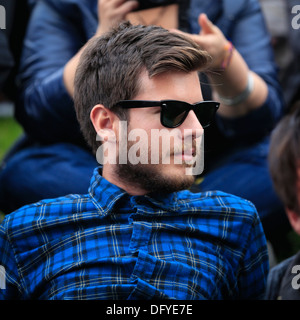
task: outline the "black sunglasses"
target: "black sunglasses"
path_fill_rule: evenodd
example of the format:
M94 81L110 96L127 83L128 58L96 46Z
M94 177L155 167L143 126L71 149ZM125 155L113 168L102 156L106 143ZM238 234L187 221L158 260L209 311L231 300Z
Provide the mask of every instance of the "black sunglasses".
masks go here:
M204 128L208 127L211 123L220 105L220 102L210 101L202 101L194 104L190 104L186 102L174 100L148 101L144 100L123 100L118 102L115 106L126 108L139 108L156 107L161 106L161 124L168 128L175 128L181 125L185 120L191 110L193 110L198 120L202 126Z

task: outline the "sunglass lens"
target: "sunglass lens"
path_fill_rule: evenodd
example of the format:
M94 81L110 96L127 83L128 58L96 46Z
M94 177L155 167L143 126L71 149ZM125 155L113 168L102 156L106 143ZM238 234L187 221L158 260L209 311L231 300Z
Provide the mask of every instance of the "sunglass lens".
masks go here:
M184 120L185 119L188 112L187 107L184 103L181 103L173 101L169 101L166 103L164 103L162 113L162 124L167 127L172 128L174 128L180 125Z
M203 103L202 103L194 109L195 111L195 113L199 121L203 128L204 128L208 127L213 119L214 116L217 109L216 108L216 104L213 102L205 102Z

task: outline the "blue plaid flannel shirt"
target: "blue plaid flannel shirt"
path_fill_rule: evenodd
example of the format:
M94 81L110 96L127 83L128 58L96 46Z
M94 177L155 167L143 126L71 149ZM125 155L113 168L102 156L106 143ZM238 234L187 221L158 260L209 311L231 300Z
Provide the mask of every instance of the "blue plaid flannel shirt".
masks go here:
M268 269L268 257L265 236L255 208L250 202L228 194L216 191L196 194L186 191L169 194L155 194L143 196L132 196L103 178L95 168L88 194L84 195L69 195L61 198L45 200L24 207L5 217L0 229L0 264L5 272L5 289L0 289L0 299L143 299L156 299L173 298L186 300L199 299L259 299L263 297Z

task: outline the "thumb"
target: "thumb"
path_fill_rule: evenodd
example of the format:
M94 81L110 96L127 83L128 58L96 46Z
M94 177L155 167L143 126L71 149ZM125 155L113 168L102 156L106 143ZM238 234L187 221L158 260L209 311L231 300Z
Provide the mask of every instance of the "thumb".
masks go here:
M202 13L203 14L200 14L198 18L198 22L201 28L201 34L207 34L214 33L214 24L208 19L207 15Z

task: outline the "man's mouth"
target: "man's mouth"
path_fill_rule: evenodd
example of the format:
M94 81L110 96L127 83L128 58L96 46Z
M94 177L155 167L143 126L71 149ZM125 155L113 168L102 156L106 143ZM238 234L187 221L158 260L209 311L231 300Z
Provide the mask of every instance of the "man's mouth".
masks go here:
M174 158L175 157L181 158L182 162L185 163L193 163L195 161L196 149L194 148L190 149L186 149L179 152L175 152L174 154Z

